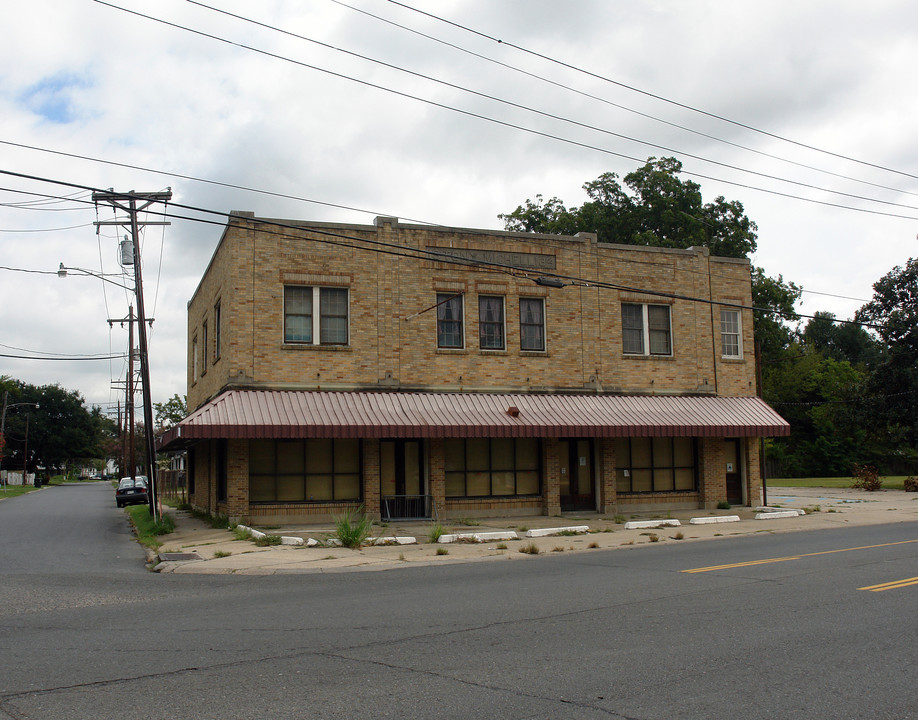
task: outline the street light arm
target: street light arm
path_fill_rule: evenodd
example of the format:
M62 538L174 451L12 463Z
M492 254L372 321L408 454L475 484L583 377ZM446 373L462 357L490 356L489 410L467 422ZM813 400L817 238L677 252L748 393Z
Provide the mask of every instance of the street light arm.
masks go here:
M81 268L71 267L67 267L61 262L57 273L59 278L66 278L69 272L81 273L82 275L95 277L101 280L115 285L134 293L135 288L124 285L108 278L104 274Z

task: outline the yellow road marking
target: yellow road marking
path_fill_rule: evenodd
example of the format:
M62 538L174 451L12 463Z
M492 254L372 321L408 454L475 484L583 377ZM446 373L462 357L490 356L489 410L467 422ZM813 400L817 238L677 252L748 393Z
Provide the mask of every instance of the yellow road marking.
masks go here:
M892 581L886 583L858 588L860 590L866 590L874 592L878 592L893 589L897 589L914 585L918 585L918 577Z
M688 569L680 571L686 573L697 573L744 567L781 562L815 556L860 550L873 549L898 545L918 542L918 539L911 540L864 546L855 547L801 554L796 556L781 557L699 568ZM914 578L914 583L910 581L896 581L898 582L910 584L918 584L918 578Z

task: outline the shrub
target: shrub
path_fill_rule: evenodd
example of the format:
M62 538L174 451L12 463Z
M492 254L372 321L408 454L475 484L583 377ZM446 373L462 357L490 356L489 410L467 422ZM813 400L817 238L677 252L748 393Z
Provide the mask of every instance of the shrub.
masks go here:
M439 547L436 551L436 555L440 556L444 556L449 554L449 550L448 549L443 547Z
M854 480L852 487L872 492L882 489L882 482L879 477L878 471L875 466L866 464L855 464L853 470Z
M372 527L372 520L364 514L361 507L357 512L347 511L341 516L335 518L335 525L336 531L334 535L344 546L353 549L360 548L370 536Z
M255 541L256 546L263 547L280 545L282 542L281 536L268 534L264 536L256 538Z
M520 553L535 555L539 555L541 551L535 543L530 543L527 545L522 546L519 550Z
M908 492L918 492L918 479L913 476L908 476L904 481L904 490Z
M717 504L717 509L727 510L731 509L731 505L726 501L722 501Z

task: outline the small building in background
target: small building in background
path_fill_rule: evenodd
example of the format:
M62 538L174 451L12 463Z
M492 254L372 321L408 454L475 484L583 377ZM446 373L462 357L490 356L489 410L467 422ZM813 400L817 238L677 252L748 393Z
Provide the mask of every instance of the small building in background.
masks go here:
M188 308L188 416L164 435L164 449L188 449L188 498L199 509L259 523L323 521L352 508L386 519L504 516L593 511L604 514L756 504L761 501L760 442L762 437L789 434L788 424L757 396L750 272L747 260L711 257L705 247L684 250L598 243L595 235L560 236L416 225L381 216L371 225L270 220L239 212L233 214Z

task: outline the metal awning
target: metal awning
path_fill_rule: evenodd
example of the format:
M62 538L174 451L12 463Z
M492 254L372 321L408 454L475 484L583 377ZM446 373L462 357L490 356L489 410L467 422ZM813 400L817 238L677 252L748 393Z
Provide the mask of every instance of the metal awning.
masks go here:
M790 425L761 399L754 397L668 396L629 396L589 394L424 393L410 392L348 392L229 390L202 406L164 434L159 445L163 450L176 449L203 439L403 438L514 437L740 437L789 436Z

